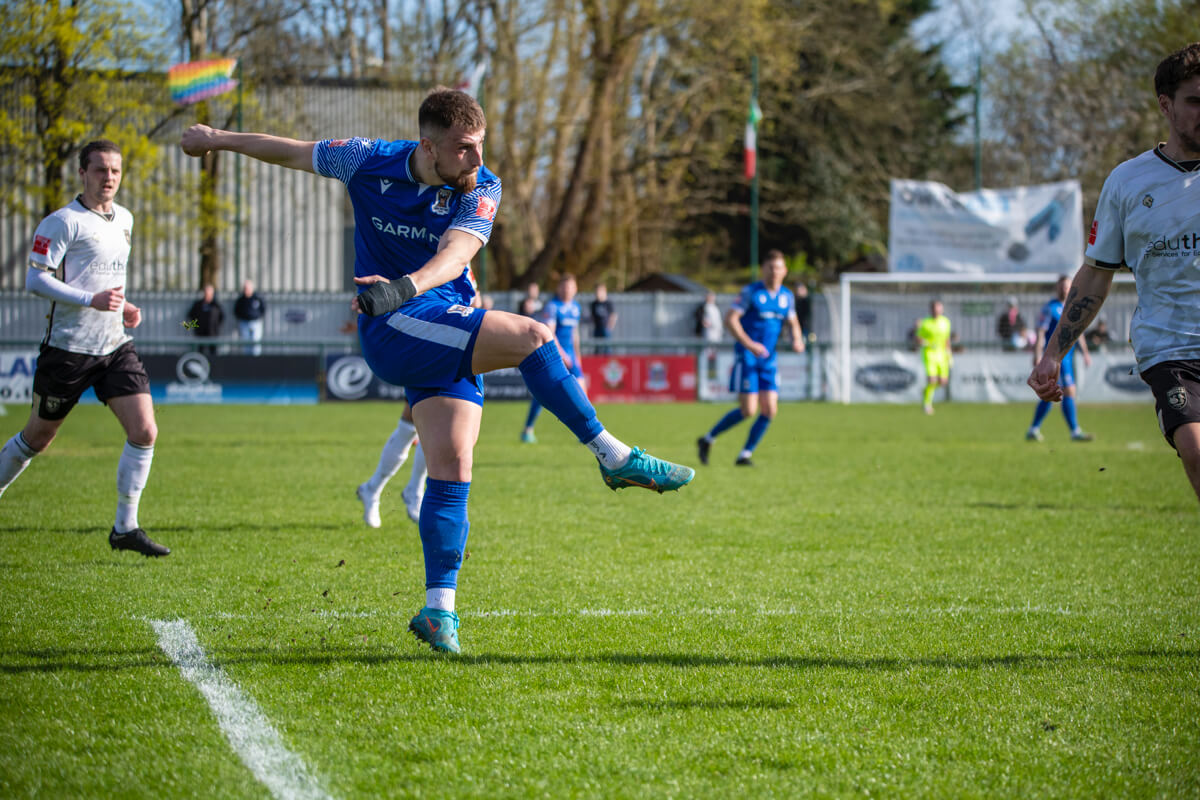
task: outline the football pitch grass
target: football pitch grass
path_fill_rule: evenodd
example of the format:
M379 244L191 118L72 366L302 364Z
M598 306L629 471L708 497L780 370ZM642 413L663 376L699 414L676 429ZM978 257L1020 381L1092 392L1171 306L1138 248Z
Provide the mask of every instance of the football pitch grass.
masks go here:
M696 465L697 479L677 495L605 488L592 458L550 415L542 415L536 446L517 443L525 406L489 403L476 453L469 553L459 584L462 657L441 657L416 643L405 627L424 599L420 542L399 501L407 464L384 493L382 530L365 527L354 488L370 474L400 406L380 403L289 407L158 407L159 440L139 519L173 553L160 561L108 549L120 429L106 409L80 406L52 445L0 499L0 797L684 797L1198 797L1200 785L1200 511L1175 455L1160 439L1151 409L1081 406L1081 420L1097 441L1071 444L1057 409L1044 426L1045 443L1022 441L1032 406L940 405L932 418L915 408L785 404L748 469L732 466L747 424L718 439L708 468L696 464L694 440L727 409L717 405L602 406L601 417L616 435L661 457ZM171 650L165 630L193 632L202 656ZM6 439L25 422L26 409L9 406L0 431ZM254 748L266 725L283 756Z

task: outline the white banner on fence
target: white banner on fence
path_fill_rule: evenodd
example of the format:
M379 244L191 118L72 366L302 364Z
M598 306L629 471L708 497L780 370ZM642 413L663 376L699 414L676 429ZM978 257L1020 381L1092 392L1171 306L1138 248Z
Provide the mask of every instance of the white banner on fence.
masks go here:
M978 403L1033 402L1037 399L1025 382L1032 368L1031 353L981 352L956 353L951 371L949 391L953 401ZM920 403L926 378L919 354L907 351L851 350L850 403ZM1076 356L1076 375L1079 398L1084 402L1153 404L1153 396L1137 374L1132 351L1093 354L1091 367L1084 367L1082 358ZM829 359L830 386L841 386L837 360ZM944 390L939 389L938 401Z
M937 182L892 179L889 224L889 270L895 272L940 273L1074 273L1083 260L1082 194L1079 182L1071 181L1006 189L958 193Z
M0 351L0 404L10 404L27 405L31 403L32 393L33 375L36 364L37 352L29 349L29 351Z

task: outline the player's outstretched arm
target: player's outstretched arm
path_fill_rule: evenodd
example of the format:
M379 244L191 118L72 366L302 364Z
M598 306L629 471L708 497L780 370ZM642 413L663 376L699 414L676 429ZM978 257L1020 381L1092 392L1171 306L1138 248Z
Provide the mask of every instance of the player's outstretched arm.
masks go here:
M181 139L181 148L187 155L198 157L215 150L225 150L242 154L266 162L302 171L313 172L312 155L316 142L297 140L258 133L242 133L216 129L197 123L183 132Z

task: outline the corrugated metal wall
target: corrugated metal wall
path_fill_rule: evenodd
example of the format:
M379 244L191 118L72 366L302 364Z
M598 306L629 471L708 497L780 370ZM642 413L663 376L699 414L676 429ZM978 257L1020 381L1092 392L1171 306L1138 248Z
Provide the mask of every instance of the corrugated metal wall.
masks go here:
M245 278L253 278L262 290L276 292L345 291L351 287L353 222L342 183L223 152L219 189L231 211L236 207L237 170L241 171L241 225L231 224L222 238L223 267L217 289L226 295L237 291ZM163 145L165 182L171 191L168 203L155 206L138 192L140 177L134 169L126 173L118 200L136 215L127 289L145 292L195 289L199 280L199 243L194 223L195 186L200 160L185 156L176 145L183 128L194 120L186 113L156 137ZM260 125L247 122L245 127L307 140L361 135L380 138L410 138L416 135L416 113L423 91L346 85L262 86L246 102L246 119L268 120ZM28 251L39 218L0 208L0 290L21 290L24 285ZM66 183L72 190L61 201L67 204L80 187L73 163ZM168 231L156 241L147 233L147 219L154 214L153 224ZM16 109L16 93L0 100L6 109Z

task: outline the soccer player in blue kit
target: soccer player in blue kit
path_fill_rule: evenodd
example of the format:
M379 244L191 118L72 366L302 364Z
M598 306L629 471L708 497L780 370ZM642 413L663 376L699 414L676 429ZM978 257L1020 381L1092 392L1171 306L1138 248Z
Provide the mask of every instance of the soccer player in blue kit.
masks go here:
M472 454L482 419L482 373L517 366L534 397L560 419L597 458L604 482L612 489L634 486L660 491L675 490L692 481L694 470L655 458L614 438L598 420L596 412L564 364L549 328L535 320L506 312L472 308L468 264L488 239L501 197L501 180L483 166L482 152L486 123L482 109L468 93L438 88L425 97L418 112L419 141L389 141L359 138L310 142L257 133L229 132L195 124L184 132L180 144L186 154L198 157L211 150L230 150L263 161L342 180L350 194L355 218L355 281L362 288L350 306L356 312L363 355L378 377L404 387L430 472L419 520L426 572L426 605L410 620L409 629L435 650L458 653L459 618L454 610L457 580L469 529L467 506L472 470Z
M541 317L554 335L564 362L570 372L579 382L586 393L586 382L579 361L579 326L582 316L581 308L576 300L577 284L575 277L570 273L565 273L559 282L555 297L542 308ZM542 408L536 397L531 400L525 425L520 438L523 443L536 443L534 427Z
M718 435L761 411L751 428L743 448L735 462L739 466L753 466L752 455L778 409L778 392L776 362L776 348L784 322L788 324L794 352L804 352L804 342L795 308L794 295L783 285L787 267L782 252L773 249L767 253L762 266L763 279L746 287L725 317L726 327L736 339L734 365L730 379L730 390L739 393L739 405L723 416L709 432L697 440L699 458L702 464L707 464L712 443Z
M1058 381L1063 390L1062 413L1067 423L1072 441L1088 442L1094 439L1093 435L1082 430L1078 423L1075 404L1076 390L1076 380L1074 374L1074 357L1077 349L1083 356L1085 365L1090 366L1091 360L1086 342L1081 337L1062 360ZM1071 278L1063 275L1056 281L1056 296L1044 306L1040 314L1033 363L1036 367L1062 317L1065 302L1071 287ZM1039 399L1031 425L1026 433L1026 440L1040 442L1044 438L1040 428L1051 407L1051 402Z

